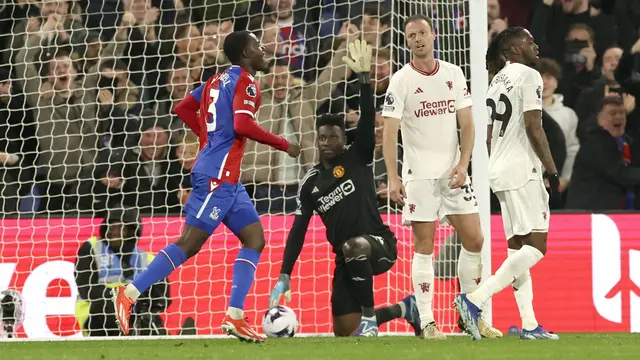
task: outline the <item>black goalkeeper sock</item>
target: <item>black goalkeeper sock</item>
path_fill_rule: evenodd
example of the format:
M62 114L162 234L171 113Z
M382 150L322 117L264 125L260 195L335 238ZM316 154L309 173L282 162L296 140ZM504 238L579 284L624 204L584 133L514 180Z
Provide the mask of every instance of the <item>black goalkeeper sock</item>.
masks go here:
M395 319L402 318L402 310L400 304L397 304L386 307L377 309L375 312L377 323L378 326L382 324Z
M363 316L368 317L372 317L376 314L373 309L374 305L373 282L373 273L371 265L368 258L364 255L361 255L356 257L348 257L345 259L347 268L352 281L352 286L355 294L358 294L358 299L363 309Z

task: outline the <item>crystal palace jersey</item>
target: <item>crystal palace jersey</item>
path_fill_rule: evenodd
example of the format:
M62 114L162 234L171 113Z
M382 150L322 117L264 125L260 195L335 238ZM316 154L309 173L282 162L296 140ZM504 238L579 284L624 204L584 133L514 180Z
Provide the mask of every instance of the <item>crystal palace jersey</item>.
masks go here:
M539 72L525 65L517 63L508 63L492 80L488 89L486 99L489 125L493 125L491 140L491 150L489 162L489 181L491 188L495 191L513 190L522 187L530 180L542 180L542 165L531 145L526 132L526 125L524 119L524 113L528 111L541 111L543 82Z
M257 83L252 75L239 66L231 66L229 69L212 77L204 84L192 91L191 95L200 102L200 122L204 124L207 132L206 141L191 172L204 174L212 178L218 179L224 182L237 183L240 173L240 168L247 138L236 134L234 127L234 115L239 114L246 114L255 117L261 101L260 91Z
M457 127L457 111L473 105L467 85L466 79L460 67L437 59L435 68L430 74L415 68L412 64L408 64L392 76L387 92L382 116L401 119L401 130L404 154L402 180L433 179L447 178L460 157Z

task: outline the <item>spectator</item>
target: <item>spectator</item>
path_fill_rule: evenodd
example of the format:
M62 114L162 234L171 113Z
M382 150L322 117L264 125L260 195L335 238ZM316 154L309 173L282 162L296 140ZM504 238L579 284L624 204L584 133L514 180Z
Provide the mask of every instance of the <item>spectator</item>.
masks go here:
M559 86L559 90L564 96L565 105L575 109L577 99L583 90L592 86L594 81L600 77L600 73L596 67L596 59L597 55L595 51L593 40L594 33L589 27L583 24L576 24L570 28L567 37L567 43L569 47L562 62L562 76Z
M132 153L122 148L114 149L105 148L98 153L95 169L92 178L81 181L78 192L79 196L78 207L81 213L96 217L104 216L106 210L111 208L134 207L138 205L139 201L139 193L138 195L139 181L136 167L134 164L136 160Z
M198 154L200 145L198 136L189 130L182 138L177 139L176 154L177 161L173 161L170 166L170 172L173 176L172 182L172 186L179 189L176 194L180 205L184 206L188 200L191 191L190 174Z
M507 18L501 18L501 6L499 0L487 0L488 24L488 43L489 45L496 36L507 28L508 28Z
M635 190L640 184L640 169L638 165L638 157L634 156L637 145L633 143L632 137L625 133L626 119L626 112L624 102L620 96L608 96L603 99L597 118L597 126L589 130L576 158L567 201L567 208L575 210L598 211L629 209L637 209L635 198Z
M144 113L140 131L139 151L137 155L136 172L139 183L138 191L140 195L138 206L142 212L160 215L180 211L177 194L178 185L170 180L178 174L173 174L168 170L173 159L171 150L169 133L170 121L168 117L157 117L150 113Z
M618 30L618 35L619 39L618 44L624 49L630 49L638 39L638 35L640 34L640 2L636 1L631 1L617 0L614 5L614 14Z
M325 41L320 52L319 66L323 69L331 60L334 54L340 47L353 41L361 35L360 29L354 24L348 21L342 22L342 24L337 35L332 38Z
M201 81L202 69L202 53L203 45L202 32L195 24L191 24L187 18L179 17L177 25L163 29L161 52L165 57L159 67L165 69L173 68L176 61L180 61L186 64L192 71L191 75L194 81Z
M74 273L78 291L78 299L76 303L76 317L79 325L88 336L119 336L120 332L116 321L115 311L111 297L111 289L117 285L128 284L145 269L155 257L137 247L137 242L142 234L142 224L137 211L133 209L109 210L100 227L100 238L93 237L88 240L78 249ZM136 335L166 335L162 320L159 315L171 304L168 281L163 279L152 286L138 299L132 328Z
M104 46L98 32L92 31L80 30L74 32L71 38L72 56L76 67L81 74L85 75L89 74L90 69L96 66L101 59L110 57L117 58L121 58L124 53L126 39L118 38L125 31L119 31L116 35L116 39L105 44Z
M86 27L92 30L101 32L101 36L105 39L111 39L116 29L116 25L122 22L127 12L135 16L134 22L141 33L149 36L148 41L154 41L157 34L155 26L161 24L166 26L175 24L176 14L174 0L132 0L114 1L92 0L82 0L87 4L86 8L85 21Z
M268 11L265 12L277 23L279 30L284 42L282 47L284 54L288 57L290 64L290 69L294 72L294 76L303 78L306 82L315 79L317 70L318 32L315 26L304 17L305 9L294 10L295 0L266 0Z
M178 122L182 122L175 117L174 108L180 101L187 97L190 91L194 89L194 84L189 72L187 65L179 61L176 61L173 67L164 72L167 78L166 85L163 92L158 95L157 102L156 113L162 115L172 115L172 123Z
M42 191L45 195L40 209L54 211L74 207L71 196L75 196L78 180L91 176L91 166L95 159L98 138L97 133L97 109L94 98L90 98L76 82L77 72L73 66L68 51L63 48L52 49L39 47L43 39L40 32L28 35L26 46L20 50L16 58L16 69L20 84L25 92L27 104L33 108L37 108L36 117L36 132L39 143L38 163L39 179L43 181ZM42 29L44 33L53 30L55 23L46 22ZM35 67L39 62L35 55L42 52L42 65L40 71Z
M33 169L37 148L33 115L25 102L25 97L13 82L7 69L0 67L0 184L0 212L9 215L16 214L19 208L19 198L31 189L27 186L33 179Z
M159 40L160 34L158 24L159 11L157 7L150 7L150 2L143 0L132 0L124 3L126 9L117 28L115 39L118 45L118 52L122 51L123 56L118 58L127 65L130 80L142 90L140 98L144 104L155 99L159 75L158 70L161 49ZM163 4L172 2L167 0ZM168 23L165 28L169 28Z
M567 42L569 30L577 24L583 24L591 29L594 36L590 39L594 50L597 54L601 54L608 48L615 45L617 41L617 30L615 21L611 16L603 13L597 8L590 6L590 0L563 0L561 5L554 5L554 0L543 0L536 10L534 14L531 30L539 47L541 56L553 58L561 64L564 60L566 52L576 50L570 47L571 43ZM586 53L581 55L589 57Z
M287 64L281 61L277 61L271 64L265 80L269 86L262 91L262 103L256 117L258 124L267 130L277 133L300 144L302 151L300 160L278 155L264 145L251 141L247 142L242 168L241 180L246 186L248 192L255 201L258 212L293 212L297 206L295 200L297 194L299 179L316 163L315 142L315 113L321 102L329 98L336 85L349 74L341 59L346 53L344 45L334 56L333 63L322 71L315 82L302 86L290 87L291 77Z
M539 0L501 0L498 1L500 8L500 14L506 23L508 19L509 26L515 27L520 26L528 29L531 28L531 23L535 8L538 6L541 1ZM497 1L494 0L488 0L489 7ZM488 26L492 26L490 22Z
M379 4L365 4L359 28L361 28L363 39L374 48L382 49L387 47L389 45L390 41L391 13L387 7Z
M563 95L554 93L558 86L558 80L560 76L560 67L558 63L551 59L543 58L538 61L537 68L541 75L544 83L542 95L542 100L543 110L559 125L563 132L566 148L566 159L562 168L560 168L560 191L564 192L569 184L575 158L580 146L577 136L578 117L572 109L563 105Z
M211 22L206 25L202 31L203 35L202 50L203 57L202 62L204 67L200 80L205 81L217 73L221 72L229 66L230 64L223 51L223 45L227 35L229 35L233 30L233 22L230 20L219 22Z
M9 64L11 62L13 50L12 43L14 32L18 23L27 18L27 15L32 5L35 9L35 5L28 4L20 1L12 1L0 0L0 66Z
M620 83L623 94L623 100L626 100L627 109L631 109L631 105L635 105L635 99L640 98L640 37L630 49L625 50L614 73L616 82ZM627 128L636 129L640 129L640 123L638 123L639 118L637 116L628 118L627 124Z
M590 127L596 126L596 115L598 111L597 107L605 96L614 95L622 96L627 99L627 114L631 114L635 108L635 100L632 95L625 94L619 83L615 80L615 70L620 60L623 53L622 49L613 46L604 53L601 71L602 76L589 88L585 89L580 95L577 102L576 111L579 119L578 134L582 141Z
M101 61L96 67L92 68L84 83L86 90L91 99L96 99L99 107L100 132L104 146L113 148L134 146L136 142L135 130L139 127L137 117L143 111L140 101L141 89L129 79L129 74L125 63L119 59L109 58Z
M232 18L236 18L246 16L251 2L250 0L190 0L189 2L192 21L198 23L202 22L221 21L225 21Z
M391 25L391 16L389 10L382 4L376 3L364 4L361 16L354 20L349 20L353 17L346 17L340 28L337 36L326 40L322 47L320 65L322 67L330 61L333 53L345 42L349 43L357 36L362 36L364 40L374 48L382 49L387 48L390 44L391 33L390 29Z
M284 40L279 30L276 22L270 17L256 17L249 22L249 31L253 32L260 40L265 49L267 60L271 62L276 59L280 58L284 56Z
M28 18L23 20L15 26L12 32L13 36L10 47L14 49L19 49L26 45L25 37L27 33L43 32L42 40L44 45L50 45L68 43L70 38L74 31L82 29L83 27L80 15L80 11L79 2L63 0L44 0L29 8L33 11ZM8 60L12 60L11 63L15 64L17 60L13 58ZM9 56L16 57L15 53Z

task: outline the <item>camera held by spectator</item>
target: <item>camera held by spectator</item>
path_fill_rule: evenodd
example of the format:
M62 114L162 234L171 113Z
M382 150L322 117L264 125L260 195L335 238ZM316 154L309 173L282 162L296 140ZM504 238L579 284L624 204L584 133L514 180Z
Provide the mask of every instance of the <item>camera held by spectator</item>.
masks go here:
M0 293L0 339L5 338L15 338L17 330L22 326L24 319L24 300L20 292L15 290L5 290Z
M566 42L565 58L565 62L574 64L577 67L585 66L587 63L587 57L581 54L582 49L589 47L589 42L586 40L571 39L567 39Z

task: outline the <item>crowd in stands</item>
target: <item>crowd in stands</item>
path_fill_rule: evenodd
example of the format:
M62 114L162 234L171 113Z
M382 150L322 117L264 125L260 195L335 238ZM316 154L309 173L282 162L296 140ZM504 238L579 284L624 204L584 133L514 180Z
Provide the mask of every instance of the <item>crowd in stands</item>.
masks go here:
M198 138L184 126L173 109L194 88L230 65L221 50L225 37L234 30L249 29L263 41L269 60L269 70L258 74L263 100L256 120L261 127L301 144L302 154L295 160L249 140L242 166L242 178L260 213L292 213L299 182L316 160L314 125L317 114L329 113L344 114L350 141L359 118L358 88L340 63L348 42L362 36L375 50L371 79L380 112L391 73L408 61L401 30L403 16L419 12L432 16L438 29L437 57L461 65L469 76L467 1L261 0L0 0L0 209L6 217L30 213L103 215L106 208L137 206L143 214L179 214L190 193L190 171L198 151ZM488 41L509 25L529 28L540 48L539 70L544 78L544 125L561 178L565 199L552 209L587 210L620 210L636 208L635 196L640 188L640 111L635 106L640 87L640 2L577 0L488 0ZM376 148L374 173L381 208L388 205L385 168L380 146ZM377 124L380 131L383 119L378 115ZM381 131L376 140L381 145Z

